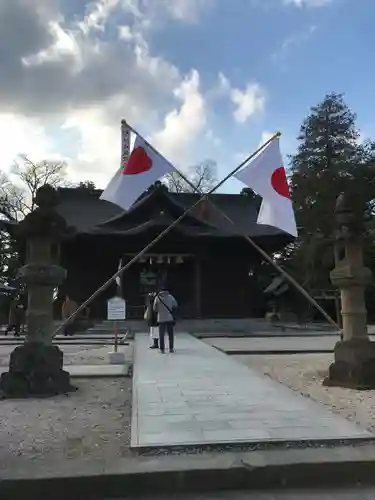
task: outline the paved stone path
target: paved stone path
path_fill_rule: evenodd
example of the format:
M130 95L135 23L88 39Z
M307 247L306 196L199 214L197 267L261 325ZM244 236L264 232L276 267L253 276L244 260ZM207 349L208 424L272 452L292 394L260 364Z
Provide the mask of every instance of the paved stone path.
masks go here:
M169 447L181 445L228 444L263 442L358 439L373 436L342 417L330 412L318 404L297 394L286 387L242 365L223 353L188 334L178 334L176 338L176 352L163 354L149 348L149 337L144 334L137 334L135 342L131 444L133 448L152 447Z

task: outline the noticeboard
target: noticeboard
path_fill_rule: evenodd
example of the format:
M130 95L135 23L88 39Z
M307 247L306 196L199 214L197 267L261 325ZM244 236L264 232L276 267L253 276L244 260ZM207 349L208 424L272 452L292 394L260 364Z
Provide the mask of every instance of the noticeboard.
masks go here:
M110 320L122 320L126 319L126 301L123 299L119 297L113 297L107 301L107 319Z

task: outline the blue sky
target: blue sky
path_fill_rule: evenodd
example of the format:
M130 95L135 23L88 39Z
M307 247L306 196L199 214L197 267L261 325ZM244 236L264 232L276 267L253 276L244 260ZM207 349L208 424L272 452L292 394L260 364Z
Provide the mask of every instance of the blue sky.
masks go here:
M228 103L218 103L215 107L215 133L225 142L227 137L228 149L213 157L220 163L222 176L234 162L231 156L234 151L246 152L257 146L263 131L275 131L280 129L283 133L283 153L293 153L299 128L311 105L320 101L327 91L344 92L348 103L358 114L358 125L366 135L374 133L374 88L371 65L375 36L373 29L375 16L375 3L370 0L334 0L319 7L285 5L283 2L273 1L218 0L213 8L204 13L199 24L193 25L170 24L154 36L153 43L156 52L186 71L193 67L199 71L207 87L214 85L218 71L223 72L234 86L242 87L244 83L253 80L259 82L265 90L267 96L264 112L243 124L233 123Z
M35 1L34 10L40 16L30 39L35 45L35 51L11 51L11 40L6 46L13 66L21 60L24 80L19 87L14 83L4 90L4 101L0 109L0 129L8 138L8 146L0 159L0 168L6 170L15 154L23 152L34 158L62 156L68 163L72 180L92 179L102 188L117 168L119 153L119 120L124 117L182 169L207 157L218 161L219 177L224 176L269 133L281 130L283 134L281 143L284 154L294 153L299 128L310 107L320 101L328 91L343 92L347 102L358 115L358 126L364 136L375 137L374 120L373 60L375 4L369 0L177 0L102 0L94 2L71 0L54 5L47 0ZM26 15L23 1L15 0L11 6L0 0L0 8L15 22ZM223 187L222 191L237 191L242 185L232 180ZM3 73L11 74L0 60ZM43 80L43 95L38 94Z

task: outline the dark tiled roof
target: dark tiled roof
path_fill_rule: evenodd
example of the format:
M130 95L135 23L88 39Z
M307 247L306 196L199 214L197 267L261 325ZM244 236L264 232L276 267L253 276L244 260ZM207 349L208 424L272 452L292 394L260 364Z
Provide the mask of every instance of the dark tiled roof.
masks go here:
M84 189L60 188L60 202L56 210L66 219L69 226L73 227L78 233L105 234L135 234L153 226L164 227L174 220L172 216L161 211L156 215L150 214L141 221L135 222L141 211L146 213L157 190L151 191L143 196L128 212L113 204L99 199L102 190L89 191ZM177 226L184 233L198 236L202 235L223 236L244 233L254 237L275 236L288 237L284 232L269 226L260 225L256 223L258 213L256 204L249 196L238 194L213 194L208 198L235 222L235 227L223 217L208 202L205 206L204 214L199 206L193 211L194 216L186 219ZM172 206L177 216L195 203L201 196L193 193L173 193L158 190L158 202L166 206Z

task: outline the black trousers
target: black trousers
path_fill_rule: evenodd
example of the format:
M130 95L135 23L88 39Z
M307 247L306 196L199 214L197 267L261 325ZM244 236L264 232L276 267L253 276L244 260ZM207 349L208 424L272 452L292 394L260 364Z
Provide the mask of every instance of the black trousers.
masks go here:
M169 349L172 350L174 349L174 323L172 322L162 322L164 323L159 323L159 347L161 351L165 351L165 333L167 333L168 337L169 345Z
M64 335L67 336L73 336L74 332L74 326L75 326L73 322L71 322L67 324L64 329Z
M19 335L20 331L20 324L16 323L14 323L10 325L9 324L6 330L5 335L7 335L10 331L14 330L14 335L17 336Z

